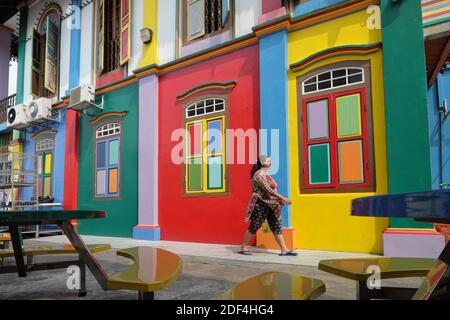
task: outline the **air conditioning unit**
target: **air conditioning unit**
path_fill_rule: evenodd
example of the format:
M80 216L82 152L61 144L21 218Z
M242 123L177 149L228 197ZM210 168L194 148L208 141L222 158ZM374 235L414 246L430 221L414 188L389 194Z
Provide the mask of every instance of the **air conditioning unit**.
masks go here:
M34 100L27 104L26 109L27 117L29 123L40 123L45 122L52 119L52 100L47 98L40 98L35 100Z
M70 97L69 107L67 108L77 111L81 112L86 110L92 107L101 108L101 107L95 104L95 90L90 84L86 84L75 88L71 90Z
M7 109L7 126L8 128L19 129L23 129L29 126L28 124L28 120L26 112L26 105L21 104L13 106Z

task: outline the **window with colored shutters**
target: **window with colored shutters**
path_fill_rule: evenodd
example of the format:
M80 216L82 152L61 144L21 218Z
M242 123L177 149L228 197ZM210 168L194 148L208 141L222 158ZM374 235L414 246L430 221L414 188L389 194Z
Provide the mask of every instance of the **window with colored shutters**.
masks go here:
M60 13L58 8L54 7L49 7L41 18L37 28L33 32L32 58L31 69L31 93L36 97L52 97L57 94L58 82L59 49L60 41Z
M183 0L185 5L185 13L183 13L185 24L184 28L186 36L186 41L190 41L201 37L221 31L227 28L227 24L230 14L231 3L230 0Z
M96 0L96 69L98 75L108 73L117 70L130 59L131 37L131 0Z
M101 125L96 130L95 141L95 161L94 165L95 169L95 185L94 190L96 198L118 198L120 195L120 183L121 151L120 143L121 143L121 123L107 123Z
M53 194L53 184L54 158L53 160L54 154L55 143L53 138L46 138L37 142L35 146L35 153L37 157L36 164L38 177L37 181L36 192L37 197L43 197L47 196L51 197Z
M185 167L185 194L199 194L220 193L226 191L226 155L225 151L226 101L222 98L206 98L198 101L188 106L185 111L186 144Z
M364 68L340 68L317 73L312 77L308 77L299 82L298 91L301 96L301 103L299 107L301 128L300 146L301 174L300 186L302 192L354 192L373 191L375 186L373 145L370 87L370 83L365 83Z

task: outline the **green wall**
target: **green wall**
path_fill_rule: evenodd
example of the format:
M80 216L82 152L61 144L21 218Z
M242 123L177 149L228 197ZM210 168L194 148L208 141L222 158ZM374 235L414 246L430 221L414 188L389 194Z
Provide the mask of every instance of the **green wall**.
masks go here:
M416 191L431 190L431 174L430 151L428 132L427 92L425 54L422 17L421 1L411 0L403 0L396 4L392 4L391 0L381 0L383 49L384 77L386 112L387 150L388 164L388 185L389 193L412 192ZM405 227L412 228L429 227L429 224L419 224L409 219L391 219L391 227Z
M138 219L138 97L138 83L104 95L104 108L103 113L128 111L126 117L114 117L123 120L121 143L122 151L122 162L120 174L121 178L121 198L117 200L94 200L94 148L95 138L94 131L96 125L88 122L94 118L85 115L81 115L79 133L79 149L78 153L79 163L78 208L83 209L105 210L108 214L106 219L79 221L79 229L82 234L127 237L132 237L133 229L137 224Z

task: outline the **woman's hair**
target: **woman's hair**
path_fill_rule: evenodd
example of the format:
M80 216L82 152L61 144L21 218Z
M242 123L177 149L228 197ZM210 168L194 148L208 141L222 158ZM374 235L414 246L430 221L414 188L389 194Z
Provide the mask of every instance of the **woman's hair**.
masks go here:
M267 157L266 155L262 155L258 157L257 161L253 166L251 170L251 176L250 178L252 179L255 173L262 168L262 164L265 160Z

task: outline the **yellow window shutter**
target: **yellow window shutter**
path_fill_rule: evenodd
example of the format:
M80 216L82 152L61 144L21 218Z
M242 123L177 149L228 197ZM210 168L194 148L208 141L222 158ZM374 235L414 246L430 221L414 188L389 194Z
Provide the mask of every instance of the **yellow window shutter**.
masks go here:
M96 72L98 76L103 72L104 66L104 33L105 13L104 0L98 0L96 10Z

